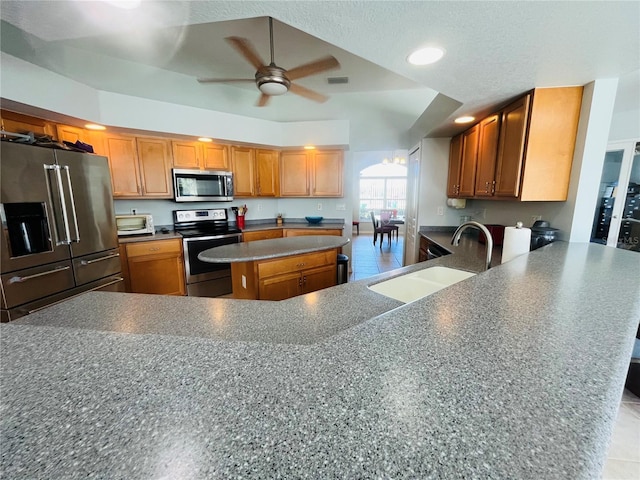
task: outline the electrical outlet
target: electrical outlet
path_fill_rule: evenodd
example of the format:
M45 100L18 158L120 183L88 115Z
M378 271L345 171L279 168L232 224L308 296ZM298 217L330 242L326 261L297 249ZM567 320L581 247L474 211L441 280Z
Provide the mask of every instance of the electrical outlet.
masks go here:
M258 203L257 206L257 211L262 211L262 204Z
M132 208L131 207L130 212L132 215L136 215L136 209Z
M318 211L322 210L322 203L318 203L317 206L317 210L320 210Z
M440 206L438 207L437 208L437 215L439 216L443 216L444 214L444 207Z
M341 203L343 204L336 204L336 210L341 211L345 211L346 207L345 209L345 204Z

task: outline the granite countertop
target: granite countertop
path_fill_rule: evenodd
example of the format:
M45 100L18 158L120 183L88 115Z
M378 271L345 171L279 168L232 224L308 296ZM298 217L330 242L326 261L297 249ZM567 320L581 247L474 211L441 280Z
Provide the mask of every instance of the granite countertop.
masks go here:
M122 236L118 236L118 242L121 244L160 240L176 239L174 238L182 239L182 236L178 233L174 231L172 227L170 228L166 228L165 231L156 228L155 234L142 235Z
M102 292L87 293L0 327L2 404L0 439L2 473L8 478L344 478L497 478L592 479L600 476L619 403L640 316L639 254L592 244L556 242L407 305L371 292L366 286L397 275L436 265L464 267L467 253L459 251L445 257L280 302L159 296Z
M247 262L251 261L278 258L286 256L297 255L342 247L350 242L349 238L327 235L311 235L307 236L290 237L271 239L225 245L205 250L198 255L198 259L205 262L218 263Z

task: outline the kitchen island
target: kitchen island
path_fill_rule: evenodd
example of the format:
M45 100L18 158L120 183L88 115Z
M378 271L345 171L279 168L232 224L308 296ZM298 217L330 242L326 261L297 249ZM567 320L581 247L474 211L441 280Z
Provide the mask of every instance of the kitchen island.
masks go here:
M372 292L366 286L403 274L436 265L465 269L470 264L461 250L446 257L279 302L106 293L90 293L2 326L2 472L9 478L79 478L91 475L104 478L524 478L598 479L617 411L640 314L639 255L594 244L554 243L406 305Z
M349 238L335 236L313 235L308 236L268 239L221 246L201 252L198 257L202 262L219 263L231 263L232 290L234 299L281 300L337 285L337 256L339 248L349 243Z

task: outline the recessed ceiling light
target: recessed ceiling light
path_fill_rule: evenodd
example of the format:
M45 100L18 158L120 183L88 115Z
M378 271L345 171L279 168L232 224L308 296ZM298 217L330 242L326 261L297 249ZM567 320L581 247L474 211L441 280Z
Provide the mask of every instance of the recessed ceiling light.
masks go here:
M205 137L202 137L198 138L198 141L203 142L210 142L214 141L210 138Z
M475 119L475 117L471 116L462 116L455 119L454 122L458 124L463 124L473 122Z
M407 60L410 64L417 65L426 65L434 63L441 59L444 55L444 50L438 47L427 47L416 50L408 56Z
M85 128L92 130L98 130L103 131L101 130L106 130L106 127L101 125L95 124L85 124Z
M113 6L123 9L131 10L139 7L141 3L141 0L102 0Z

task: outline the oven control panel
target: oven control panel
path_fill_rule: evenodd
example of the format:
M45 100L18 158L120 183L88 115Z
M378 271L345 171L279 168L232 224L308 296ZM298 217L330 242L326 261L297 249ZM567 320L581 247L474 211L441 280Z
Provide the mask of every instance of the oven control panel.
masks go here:
M204 209L202 210L174 210L174 222L191 222L219 220L227 221L227 209Z

